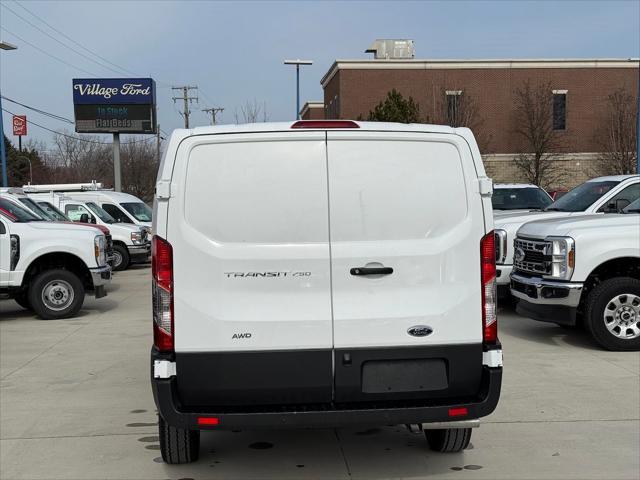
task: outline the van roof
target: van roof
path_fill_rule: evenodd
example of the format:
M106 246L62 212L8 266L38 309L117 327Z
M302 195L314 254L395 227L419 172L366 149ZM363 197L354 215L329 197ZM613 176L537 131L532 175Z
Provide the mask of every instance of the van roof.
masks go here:
M293 130L292 127L295 122L268 122L264 123L234 124L197 127L189 130L183 129L174 130L174 135L184 136L229 133L256 133L260 132L293 131L300 131L300 129ZM371 131L388 131L444 133L452 134L462 129L455 129L449 126L425 124L410 124L386 122L374 122L352 121L358 125L360 130ZM309 130L325 130L328 128L309 128ZM339 127L335 130L341 130Z

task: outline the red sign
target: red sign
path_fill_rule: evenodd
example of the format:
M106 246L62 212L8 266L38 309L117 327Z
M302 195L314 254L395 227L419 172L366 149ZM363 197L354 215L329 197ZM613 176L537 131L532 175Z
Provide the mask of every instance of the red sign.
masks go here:
M27 120L26 115L13 115L13 136L27 136Z

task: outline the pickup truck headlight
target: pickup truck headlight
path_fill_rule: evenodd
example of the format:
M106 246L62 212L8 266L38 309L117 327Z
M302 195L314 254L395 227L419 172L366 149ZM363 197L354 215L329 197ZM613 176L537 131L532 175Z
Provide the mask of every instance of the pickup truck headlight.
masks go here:
M495 229L494 232L495 240L495 244L496 264L504 264L506 260L507 252L507 231L500 229Z
M570 280L574 270L575 264L575 243L573 239L569 237L549 237L545 240L549 243L547 253L550 263L550 274L546 277L557 279Z
M99 235L94 238L94 250L96 262L99 267L105 266L107 264L106 253L106 240L104 235Z
M144 235L142 231L138 231L136 232L132 232L131 235L131 240L133 244L142 244L143 242L143 237Z

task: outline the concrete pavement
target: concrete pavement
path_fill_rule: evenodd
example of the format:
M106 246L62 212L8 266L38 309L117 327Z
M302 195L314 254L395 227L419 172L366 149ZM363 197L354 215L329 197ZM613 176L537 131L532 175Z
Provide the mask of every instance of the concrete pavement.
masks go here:
M350 429L218 432L203 432L200 462L191 465L169 466L160 462L154 404L148 380L151 335L149 267L138 267L116 275L106 298L95 300L88 297L79 318L42 322L10 300L0 300L0 479L219 479L346 478L377 479L395 478L544 479L640 479L640 353L617 353L600 350L583 331L572 331L518 317L511 310L500 309L500 335L505 353L503 391L499 407L472 435L472 448L460 454L441 455L428 450L423 435L410 434L404 427L365 427Z

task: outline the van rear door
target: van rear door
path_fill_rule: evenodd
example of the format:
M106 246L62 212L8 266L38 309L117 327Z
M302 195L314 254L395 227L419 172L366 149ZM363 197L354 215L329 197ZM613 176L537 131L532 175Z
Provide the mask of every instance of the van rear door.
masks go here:
M169 204L167 239L173 246L174 282L174 327L178 391L184 405L223 405L321 403L332 400L332 332L325 132L284 132L193 136L184 140L178 149L172 181L172 194Z
M477 393L482 367L482 329L480 277L480 240L484 234L484 219L477 177L468 145L460 136L449 134L350 131L344 132L328 131L328 165L335 362L335 400L339 402L444 397Z

